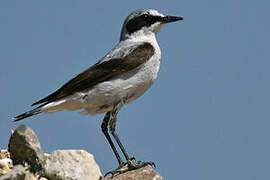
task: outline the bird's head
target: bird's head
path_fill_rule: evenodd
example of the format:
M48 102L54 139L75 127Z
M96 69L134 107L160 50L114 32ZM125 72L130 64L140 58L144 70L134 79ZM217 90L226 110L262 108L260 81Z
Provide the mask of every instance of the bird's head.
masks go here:
M140 9L142 10L137 10L133 12L129 15L128 16L124 22L122 29L121 34L120 40L124 40L131 37L134 37L158 32L162 25L168 23L176 21L183 20L183 17L170 16L166 16L153 9Z

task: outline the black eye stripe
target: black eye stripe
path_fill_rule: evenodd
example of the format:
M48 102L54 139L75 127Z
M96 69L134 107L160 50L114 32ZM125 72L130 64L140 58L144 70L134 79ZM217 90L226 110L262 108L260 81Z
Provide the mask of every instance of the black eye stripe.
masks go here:
M159 16L154 16L146 14L144 14L142 15L132 19L126 24L127 32L130 34L136 31L141 29L141 28L145 26L148 27L157 22L161 20L161 17Z

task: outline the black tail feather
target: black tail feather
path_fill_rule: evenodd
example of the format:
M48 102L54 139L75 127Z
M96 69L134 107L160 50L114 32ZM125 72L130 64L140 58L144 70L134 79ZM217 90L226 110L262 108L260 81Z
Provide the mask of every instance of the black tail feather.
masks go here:
M38 107L32 110L25 113L19 115L13 118L13 121L18 121L31 116L38 114L42 112L41 110L41 106Z

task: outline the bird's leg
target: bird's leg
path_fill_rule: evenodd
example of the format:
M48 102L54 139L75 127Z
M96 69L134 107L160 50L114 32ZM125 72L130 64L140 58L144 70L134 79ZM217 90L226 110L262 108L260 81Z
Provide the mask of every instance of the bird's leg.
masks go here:
M145 166L150 165L155 167L155 164L152 162L146 162L136 161L134 157L130 158L129 157L118 136L115 131L117 118L117 115L120 109L120 107L116 106L112 112L112 118L111 118L109 123L110 131L120 148L125 157L127 161L128 162L123 165L125 166L120 167L115 170L109 172L104 175L107 176L108 174L112 174L113 175L123 173L132 170L140 168Z
M120 109L120 106L119 109L117 105L116 107L112 112L112 118L109 123L109 125L110 131L117 143L125 157L127 161L130 160L130 159L127 153L120 140L117 134L116 135L115 127L116 129L117 116Z
M102 132L103 132L111 147L118 161L119 165L119 167L123 166L124 164L115 147L108 132L108 124L111 118L112 117L111 112L107 112L105 116L101 126Z

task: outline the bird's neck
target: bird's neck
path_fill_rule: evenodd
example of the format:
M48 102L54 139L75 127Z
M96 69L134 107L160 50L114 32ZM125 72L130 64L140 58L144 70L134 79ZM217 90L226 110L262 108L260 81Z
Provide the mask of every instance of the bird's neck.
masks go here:
M125 34L124 39L125 40L136 42L150 42L152 45L152 43L156 44L157 43L156 36L154 32L146 32L142 30L135 32L130 35L129 34Z

